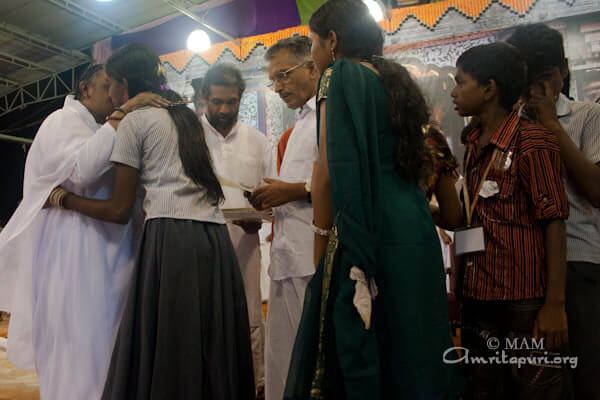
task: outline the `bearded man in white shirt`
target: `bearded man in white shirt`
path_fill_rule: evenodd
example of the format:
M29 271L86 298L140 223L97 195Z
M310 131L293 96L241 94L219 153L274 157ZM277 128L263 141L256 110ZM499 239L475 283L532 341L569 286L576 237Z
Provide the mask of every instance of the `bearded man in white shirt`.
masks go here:
M210 151L216 174L226 182L249 188L254 188L261 184L264 177L270 175L274 156L271 143L265 134L238 120L240 101L245 89L245 83L239 70L229 64L217 64L210 68L203 79L200 94L204 104L204 114L200 117L205 133L206 142ZM248 309L252 344L253 366L258 399L262 397L264 392L264 353L265 331L264 318L262 312L262 298L260 288L260 273L261 263L260 244L258 231L261 227L262 220L244 220L228 221L228 229L239 263L244 283ZM246 208L250 205L244 195L244 191L226 184L221 184L225 197L225 203L220 206L224 209L233 208Z
M313 211L310 199L310 186L313 166L318 154L316 139L316 94L319 74L310 56L311 40L304 36L294 36L279 41L268 50L265 56L268 63L268 72L272 88L291 109L297 110L297 120L286 147L282 162L278 180L265 179L266 184L253 192L249 200L258 209L273 209L275 224L271 252L271 261L269 273L271 279L268 305L266 351L266 400L282 400L292 351L302 311L306 287L314 273L313 250L314 235L312 229Z

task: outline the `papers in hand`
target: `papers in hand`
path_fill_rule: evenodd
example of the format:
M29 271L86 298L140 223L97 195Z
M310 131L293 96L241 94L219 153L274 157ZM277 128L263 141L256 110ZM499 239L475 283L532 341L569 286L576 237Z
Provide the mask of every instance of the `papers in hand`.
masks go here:
M221 176L217 176L217 178L222 186L226 186L228 187L250 192L254 191L255 188L253 187L246 186L242 184L239 184Z
M258 211L252 208L230 208L226 209L221 209L226 219L234 221L237 220L262 220L273 221L272 210Z
M263 220L272 221L273 217L272 210L259 211L250 207L248 208L225 208L221 209L226 219L233 221L236 220ZM217 176L218 179L221 185L224 186L248 192L253 192L255 188L239 184L221 176Z

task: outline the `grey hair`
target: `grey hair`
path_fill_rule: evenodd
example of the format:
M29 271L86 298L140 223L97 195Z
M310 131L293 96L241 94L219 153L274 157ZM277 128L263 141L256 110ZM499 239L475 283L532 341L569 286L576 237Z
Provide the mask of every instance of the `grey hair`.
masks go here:
M81 100L82 93L81 86L82 83L89 86L94 84L99 72L103 71L104 67L103 64L95 64L91 65L85 69L79 78L78 82L73 91L73 95L76 100Z
M265 54L265 60L270 61L282 50L287 50L296 56L299 61L311 61L311 39L306 36L300 35L293 35L293 36L280 40L270 47Z

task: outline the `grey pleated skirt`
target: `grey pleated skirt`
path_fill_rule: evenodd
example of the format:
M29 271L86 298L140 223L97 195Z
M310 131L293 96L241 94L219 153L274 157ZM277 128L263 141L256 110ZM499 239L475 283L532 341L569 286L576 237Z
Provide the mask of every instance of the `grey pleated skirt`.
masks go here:
M147 220L133 281L113 352L102 400L134 399L139 400L157 399L182 400L190 399L221 400L255 399L255 395L247 308L242 279L235 254L225 225L186 220L164 219Z

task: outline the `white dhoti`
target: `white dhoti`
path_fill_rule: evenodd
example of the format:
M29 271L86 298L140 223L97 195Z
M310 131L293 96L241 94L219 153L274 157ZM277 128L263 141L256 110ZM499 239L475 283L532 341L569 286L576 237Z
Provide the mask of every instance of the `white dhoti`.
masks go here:
M312 230L313 213L312 204L306 199L299 199L273 208L274 218L274 234L271 250L271 261L269 271L271 279L269 295L266 333L265 394L266 400L282 400L294 344L302 313L306 288L315 271L313 258L314 250L314 234ZM303 182L310 187L313 166L318 157L317 138L316 98L314 96L298 110L296 124L289 137L279 172L279 180L292 183Z
M227 223L232 243L235 250L244 284L246 299L247 303L251 338L255 384L257 388L263 386L265 381L264 362L265 330L265 323L262 310L262 300L260 283L261 265L261 258L259 237L258 233L252 234L246 234L242 228L231 223Z
M312 276L296 278L290 278L279 280L271 280L269 294L266 333L266 345L265 356L266 360L265 379L265 400L282 400L293 348L303 308L305 291Z

